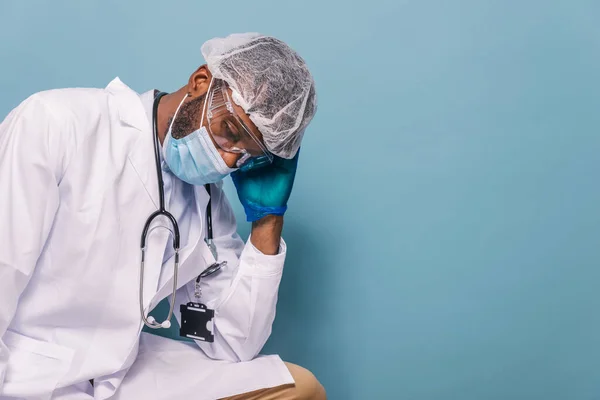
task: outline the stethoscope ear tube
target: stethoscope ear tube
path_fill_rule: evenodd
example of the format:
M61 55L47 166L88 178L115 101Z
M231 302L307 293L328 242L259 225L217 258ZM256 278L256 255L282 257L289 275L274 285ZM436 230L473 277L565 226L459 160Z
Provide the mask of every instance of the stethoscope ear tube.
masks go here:
M170 321L172 316L175 303L179 263L180 234L178 224L174 216L165 209L164 190L160 161L159 146L157 114L159 101L166 93L160 92L155 98L153 106L153 135L155 163L158 183L159 197L159 209L151 214L146 221L142 232L140 245L141 249L140 279L139 286L139 294L140 314L145 325L152 329L166 328L168 329L171 325ZM173 286L169 311L166 320L159 324L152 316L146 317L144 311L143 288L145 264L145 255L147 236L153 220L160 216L165 216L170 222L172 229L174 256L173 279Z

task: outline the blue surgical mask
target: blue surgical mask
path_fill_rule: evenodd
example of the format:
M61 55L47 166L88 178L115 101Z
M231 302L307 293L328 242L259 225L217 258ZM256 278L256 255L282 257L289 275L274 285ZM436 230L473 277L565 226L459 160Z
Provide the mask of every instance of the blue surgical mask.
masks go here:
M234 169L228 167L220 155L212 141L205 127L203 127L180 139L173 139L169 130L166 138L165 161L175 176L188 183L195 185L201 185L219 182L236 169Z
M190 184L197 185L202 185L219 182L232 172L236 170L227 166L211 139L207 130L202 124L204 117L204 108L202 112L202 118L199 129L184 137L179 139L172 138L172 127L176 116L187 95L185 96L176 111L166 136L164 150L165 161L172 173L180 179Z

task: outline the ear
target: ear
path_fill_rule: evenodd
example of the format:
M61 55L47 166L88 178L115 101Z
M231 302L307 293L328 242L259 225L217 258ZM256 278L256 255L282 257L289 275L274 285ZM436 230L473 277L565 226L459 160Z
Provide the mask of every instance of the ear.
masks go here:
M191 75L188 83L187 88L189 94L193 98L204 95L207 91L213 76L206 65L202 65Z

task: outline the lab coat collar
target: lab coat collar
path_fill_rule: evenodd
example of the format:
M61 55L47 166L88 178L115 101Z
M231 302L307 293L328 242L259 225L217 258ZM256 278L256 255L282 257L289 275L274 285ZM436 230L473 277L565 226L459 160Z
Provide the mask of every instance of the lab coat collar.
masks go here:
M139 178L144 186L148 195L157 209L159 206L158 181L154 156L153 132L151 122L148 118L139 94L134 91L126 85L118 78L118 77L109 83L105 90L111 95L111 99L116 105L119 119L123 125L130 127L138 131L139 135L138 139L129 155L129 159Z
M114 96L115 101L117 102L118 108L119 119L125 124L135 128L141 131L151 129L151 127L142 103L140 99L140 95L122 82L117 76L108 85L105 90Z

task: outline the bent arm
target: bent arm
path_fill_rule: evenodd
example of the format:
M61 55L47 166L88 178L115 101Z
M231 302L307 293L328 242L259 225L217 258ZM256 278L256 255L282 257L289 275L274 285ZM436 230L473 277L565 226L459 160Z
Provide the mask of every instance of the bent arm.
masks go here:
M61 141L51 136L55 122L42 101L34 97L30 97L10 113L0 125L0 301L0 393L3 386L9 354L9 350L2 338L7 330L15 314L20 296L28 284L51 228L59 202L57 161L55 155L55 142Z
M225 260L229 263L219 274L201 280L202 302L215 311L214 326L215 341L211 343L195 341L210 358L234 361L245 361L253 359L260 352L270 335L275 316L279 285L281 280L286 253L286 243L277 235L276 246L264 237L254 240L255 229L245 245L236 232L237 227L232 209L222 190L215 190L213 194L214 213L213 222L214 240L219 256L219 261ZM177 292L177 307L190 301L195 301L194 294L195 281L191 281ZM266 255L256 247L266 240L266 252L271 248L273 255ZM266 225L264 229L275 229Z

